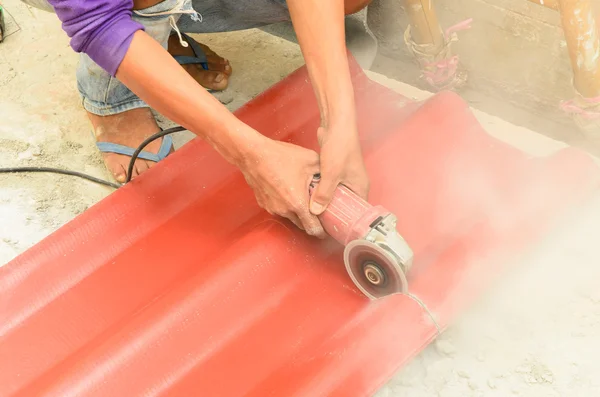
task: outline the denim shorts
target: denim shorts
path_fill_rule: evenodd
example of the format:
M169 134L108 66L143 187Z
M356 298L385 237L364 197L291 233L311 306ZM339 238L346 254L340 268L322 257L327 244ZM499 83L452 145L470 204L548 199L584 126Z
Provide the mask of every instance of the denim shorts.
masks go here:
M145 31L166 49L169 37L172 32L172 22L176 25L178 30L185 33L206 33L232 31L253 28L290 20L289 12L285 0L165 0L149 8L134 11L133 19L145 26ZM100 67L85 54L80 54L79 64L76 72L77 86L82 98L83 107L91 113L104 116L116 114L136 108L149 107L146 103L139 98L117 79ZM22 0L23 2L40 9L53 12L53 7L45 0Z

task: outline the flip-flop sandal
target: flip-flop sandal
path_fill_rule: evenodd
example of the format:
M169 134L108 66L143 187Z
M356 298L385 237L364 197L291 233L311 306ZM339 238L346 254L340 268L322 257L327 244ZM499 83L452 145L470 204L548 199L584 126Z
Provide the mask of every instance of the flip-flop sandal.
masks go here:
M208 61L205 53L195 40L190 37L184 33L180 33L181 35L186 41L190 46L193 51L195 56L176 55L172 57L181 65L196 64L202 65L201 66L204 70L209 71ZM217 90L209 89L207 87L207 91L211 93L218 92Z
M168 135L162 137L162 142L159 150L156 154L142 150L137 157L137 158L155 162L157 163L167 157L171 152L173 145L172 136ZM132 157L137 148L132 148L124 145L108 142L96 142L96 145L101 152L106 153L112 153L124 155Z

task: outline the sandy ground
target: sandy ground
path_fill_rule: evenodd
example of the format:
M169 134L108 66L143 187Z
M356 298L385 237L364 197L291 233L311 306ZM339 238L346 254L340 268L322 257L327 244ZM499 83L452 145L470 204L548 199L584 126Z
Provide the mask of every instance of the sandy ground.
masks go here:
M453 326L378 392L377 397L400 396L551 396L600 396L600 370L595 363L600 351L600 290L596 287L600 274L594 241L600 233L600 199L598 199L533 251ZM74 73L77 57L71 50L58 22L53 15L29 9L16 0L2 1L19 25L11 25L16 32L0 45L0 167L19 165L47 165L79 170L104 178L108 178L90 133L90 129L75 88ZM0 177L0 264L7 262L110 193L111 189L68 177L49 175L4 176ZM232 109L236 108L301 65L303 61L296 45L257 30L200 37L204 42L232 61L234 74L230 88L217 96ZM556 150L560 144L481 112L475 112L489 132L535 154L544 154ZM378 80L412 97L421 98L429 95L406 85L373 75ZM178 147L191 138L190 134L182 134L176 137Z

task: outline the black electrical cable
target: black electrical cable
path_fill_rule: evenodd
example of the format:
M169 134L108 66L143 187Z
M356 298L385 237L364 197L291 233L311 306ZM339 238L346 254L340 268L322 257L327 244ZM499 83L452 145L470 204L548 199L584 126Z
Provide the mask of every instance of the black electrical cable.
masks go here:
M159 131L161 132L156 133L149 137L141 143L132 155L128 168L127 173L126 183L130 182L132 175L134 166L138 156L143 150L146 146L155 140L164 136L177 132L183 131L186 129L178 125L178 127L174 127L164 130Z
M122 186L122 185L97 178L80 172L62 169L47 167L10 167L6 168L0 168L0 173L53 173L74 176L82 178L99 184L117 189ZM155 140L164 136L177 132L186 130L185 128L178 126L161 131L149 137L140 144L131 157L127 174L126 183L131 182L132 174L136 159L146 146Z
M46 167L12 167L8 168L0 168L0 173L54 173L66 175L76 176L96 183L115 188L119 188L121 185L100 179L90 175L85 174L75 171L54 168Z

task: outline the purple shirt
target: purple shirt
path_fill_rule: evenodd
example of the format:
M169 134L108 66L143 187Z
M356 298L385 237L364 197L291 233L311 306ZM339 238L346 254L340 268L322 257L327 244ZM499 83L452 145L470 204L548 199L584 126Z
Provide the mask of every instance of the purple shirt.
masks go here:
M144 29L143 25L132 20L133 0L48 0L55 10L58 17L62 22L63 29L71 39L70 44L75 51L84 53L114 77L129 47L135 32Z

